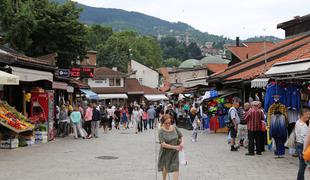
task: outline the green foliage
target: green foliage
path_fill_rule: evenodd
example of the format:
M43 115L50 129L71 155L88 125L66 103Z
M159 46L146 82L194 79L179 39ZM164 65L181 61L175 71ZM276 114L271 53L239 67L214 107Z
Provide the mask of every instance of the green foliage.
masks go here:
M181 61L175 58L171 58L164 60L163 65L167 67L178 67L181 63Z
M79 22L79 15L82 10L77 8L74 2L68 1L65 4L61 5L55 3L51 3L47 0L34 1L30 0L15 0L17 1L4 0L5 2L0 6L1 12L0 21L5 34L11 47L24 52L30 56L39 56L54 52L58 52L58 60L57 65L60 67L67 67L71 65L71 61L75 61L79 57L83 58L85 54L86 44L85 33L86 35L86 30L83 24Z
M276 43L282 40L282 39L272 36L254 36L256 37L249 38L243 41L246 42L257 42L268 41Z
M86 38L88 42L87 44L87 48L90 50L96 50L98 45L103 44L104 44L113 33L112 27L105 26L94 24L87 28L87 33Z
M197 44L193 42L188 45L190 46L185 46L187 45L183 42L178 42L176 38L174 37L165 37L160 40L160 44L163 50L163 59L175 58L180 60L183 61L185 60L194 58L194 59L203 57L200 49Z
M131 58L147 66L155 68L159 68L162 62L161 53L161 49L159 45L156 40L151 37L143 36L139 36L136 32L130 31L124 31L122 32L117 32L110 36L108 40L104 44L100 44L97 48L98 53L97 60L99 65L110 67L118 67L119 70L123 72L127 72L128 60Z

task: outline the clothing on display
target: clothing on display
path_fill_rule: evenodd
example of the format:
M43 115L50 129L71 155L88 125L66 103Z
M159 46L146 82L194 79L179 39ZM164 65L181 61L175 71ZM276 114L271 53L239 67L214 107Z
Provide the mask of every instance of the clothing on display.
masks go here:
M286 104L286 92L284 86L283 88L283 84L278 84L274 82L273 82L269 84L268 83L267 88L265 98L264 108L266 112L267 112L270 106L275 103L274 96L275 95L279 95L280 97L279 103Z
M297 85L293 84L290 84L286 89L285 87L286 93L286 104L285 104L289 109L293 109L299 111L301 108L301 98L300 89Z
M267 123L268 121L267 126L270 127L271 117L273 115L278 111L279 112L283 115L284 115L286 121L288 116L287 109L287 107L285 105L278 102L277 102L273 104L269 107L268 112Z

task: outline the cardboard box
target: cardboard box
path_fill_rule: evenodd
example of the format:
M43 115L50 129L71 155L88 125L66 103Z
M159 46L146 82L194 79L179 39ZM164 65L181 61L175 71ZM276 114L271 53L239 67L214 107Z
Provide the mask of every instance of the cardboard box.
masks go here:
M3 149L14 149L19 147L19 140L17 139L9 139L7 140L1 140L0 143L0 148Z

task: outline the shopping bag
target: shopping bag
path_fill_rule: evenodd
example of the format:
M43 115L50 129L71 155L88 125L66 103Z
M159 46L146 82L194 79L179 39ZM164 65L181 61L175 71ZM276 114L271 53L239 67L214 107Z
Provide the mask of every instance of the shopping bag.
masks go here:
M186 156L185 155L184 148L183 150L179 152L179 160L181 165L185 165L186 166L188 162Z
M310 145L308 145L308 146L305 150L303 154L303 157L305 161L310 161Z
M294 148L295 148L296 144L296 137L295 128L294 128L290 135L289 136L289 137L285 143L285 147Z

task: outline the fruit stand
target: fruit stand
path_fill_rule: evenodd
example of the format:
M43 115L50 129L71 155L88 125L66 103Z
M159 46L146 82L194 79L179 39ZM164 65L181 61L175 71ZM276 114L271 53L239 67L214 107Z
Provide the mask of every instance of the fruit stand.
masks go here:
M27 122L27 118L24 116L14 108L10 106L7 102L3 101L0 101L0 128L1 126L0 135L0 148L10 149L19 147L20 142L19 139L23 139L24 145L22 146L30 145L32 141L34 125L31 124Z

